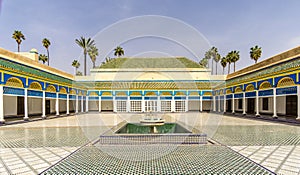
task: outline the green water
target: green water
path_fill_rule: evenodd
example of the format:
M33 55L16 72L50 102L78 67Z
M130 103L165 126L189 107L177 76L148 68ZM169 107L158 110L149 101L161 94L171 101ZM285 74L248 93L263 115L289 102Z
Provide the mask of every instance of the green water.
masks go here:
M129 123L127 124L115 133L124 134L150 134L151 132L151 126L145 126L138 123ZM189 131L178 124L174 123L165 123L164 125L156 126L157 134L174 133L190 133Z

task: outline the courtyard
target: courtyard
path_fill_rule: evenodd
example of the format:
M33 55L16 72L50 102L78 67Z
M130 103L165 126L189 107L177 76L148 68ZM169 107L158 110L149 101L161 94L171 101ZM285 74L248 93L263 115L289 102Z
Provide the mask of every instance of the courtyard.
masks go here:
M169 144L129 145L123 144L111 145L101 144L97 141L101 135L111 131L117 125L126 122L137 122L143 114L117 113L91 113L50 119L3 126L0 127L1 138L0 145L0 174L122 174L210 174L216 174L220 173L229 174L298 174L300 170L300 134L300 126L231 116L224 116L219 114L190 112L186 113L169 113L165 121L180 123L190 130L197 130L207 134L209 142L205 144Z

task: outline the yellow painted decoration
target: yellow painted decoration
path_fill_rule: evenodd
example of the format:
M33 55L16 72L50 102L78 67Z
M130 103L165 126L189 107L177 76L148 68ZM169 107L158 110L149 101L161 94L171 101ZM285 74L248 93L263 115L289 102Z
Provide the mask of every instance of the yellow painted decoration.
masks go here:
M288 77L284 77L286 78L282 78L281 81L280 79L277 85L277 87L284 87L291 86L295 86L295 83L292 78Z
M171 96L173 95L169 92L163 92L162 91L161 96Z
M187 95L183 92L176 92L175 96L184 96Z
M235 89L235 93L239 93L243 91L242 90L240 87L236 87Z
M95 92L92 92L88 95L91 96L97 96L99 95Z
M33 82L29 85L29 89L36 90L42 90L42 87L40 83L38 82Z
M143 95L139 92L133 92L129 95L132 96L140 96Z
M20 79L13 77L11 78L10 78L7 80L5 85L7 86L14 87L23 88L24 87L22 81Z
M191 92L189 96L199 96L199 93L197 92Z
M52 85L50 85L46 88L46 92L56 92L56 88Z
M264 82L260 84L262 85L259 86L259 90L267 89L272 88L272 85L267 81Z
M70 92L71 95L76 95L76 92L73 88Z
M253 84L249 84L246 88L246 92L253 91L255 90L255 88Z
M64 94L68 93L67 92L65 88L63 87L62 87L59 92L59 93Z
M102 96L112 96L112 93L110 92L104 92L103 91Z
M156 93L154 92L148 92L144 95L147 96L156 96Z
M226 94L231 94L233 92L229 89L227 89L226 92Z
M205 96L212 96L212 92L206 92L202 95Z
M118 92L117 91L116 96L127 96L126 92Z

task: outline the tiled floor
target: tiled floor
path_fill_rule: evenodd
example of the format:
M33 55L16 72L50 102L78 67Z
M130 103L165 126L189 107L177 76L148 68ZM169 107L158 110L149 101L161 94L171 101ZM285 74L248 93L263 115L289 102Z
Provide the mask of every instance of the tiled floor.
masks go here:
M115 125L122 121L136 122L140 119L140 115L124 114L108 114L86 114L25 123L0 127L0 174L38 174L47 169L47 172L56 174L60 172L79 172L83 174L99 172L108 174L114 172L120 174L128 173L132 174L150 172L159 174L163 172L189 174L196 173L212 173L267 174L273 172L280 174L299 174L300 170L300 127L269 122L222 116L211 114L188 113L184 114L173 114L167 119L184 123L190 128L196 128L206 133L215 140L224 145L188 146L176 146L172 149L163 145L141 146L107 146L90 144L80 148L84 144L92 140L97 139L99 135L110 130Z

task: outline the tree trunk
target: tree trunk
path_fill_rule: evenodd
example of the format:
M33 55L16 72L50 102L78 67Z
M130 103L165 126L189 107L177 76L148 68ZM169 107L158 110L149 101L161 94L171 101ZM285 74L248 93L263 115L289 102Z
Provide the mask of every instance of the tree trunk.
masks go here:
M95 61L93 61L93 68L95 68Z
M86 58L87 54L85 50L84 52L84 74L86 77Z
M211 58L212 60L211 68L212 70L211 71L213 75L213 58Z
M216 61L216 76L218 74L217 69L217 65L218 65Z
M234 63L234 73L235 71L235 61Z
M230 63L228 66L228 74L230 74Z
M255 58L255 63L256 65L257 61Z
M20 52L20 44L18 44L18 52Z
M50 61L49 54L49 50L47 48L47 53L48 59L47 63L48 61L48 67L49 65L49 59Z

